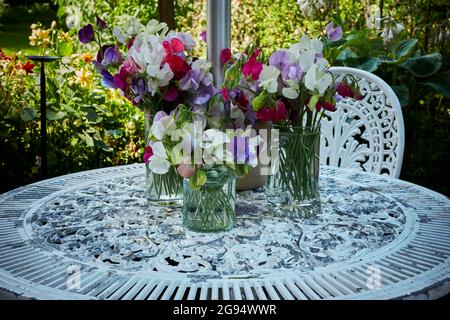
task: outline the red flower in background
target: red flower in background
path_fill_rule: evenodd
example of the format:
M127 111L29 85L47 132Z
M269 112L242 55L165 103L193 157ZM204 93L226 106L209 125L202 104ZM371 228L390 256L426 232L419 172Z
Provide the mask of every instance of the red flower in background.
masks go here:
M229 96L228 89L224 87L220 90L221 95L225 102L227 102L229 100Z
M7 56L1 48L0 49L0 60L6 60L10 61L11 59L11 58Z
M153 151L151 147L150 146L146 146L145 149L144 155L143 157L144 163L149 163L150 161L150 159L153 155Z
M278 101L275 106L275 108L267 107L265 107L257 111L256 116L259 120L266 122L272 121L274 122L278 122L284 120L286 117L287 110L285 105L282 101Z
M349 97L358 100L362 99L362 96L352 88L352 87L345 83L337 83L336 86L336 90L339 95L343 97Z
M35 67L35 64L33 64L29 61L27 61L23 66L22 64L21 68L26 71L27 74L29 74L33 72L33 68Z

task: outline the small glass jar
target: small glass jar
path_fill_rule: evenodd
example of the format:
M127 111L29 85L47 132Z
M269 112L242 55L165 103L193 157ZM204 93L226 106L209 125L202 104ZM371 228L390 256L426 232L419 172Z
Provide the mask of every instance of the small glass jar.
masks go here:
M278 158L266 185L266 195L269 207L275 215L282 216L308 218L314 216L320 212L319 173L320 125L315 126L305 127L288 127L274 126L278 131L278 141L272 139L271 143L273 143L278 146L275 151L273 147L271 152L278 152Z
M182 179L177 172L175 167L170 167L169 171L165 174L156 174L151 171L148 164L146 164L146 196L148 205L167 206L181 206L182 200ZM149 136L152 123L152 115L149 108L144 108L145 134L145 145L147 146L149 142Z
M183 224L190 230L200 232L217 232L229 230L234 226L236 217L235 212L236 193L235 189L236 183L236 178L226 167L220 166L205 170L207 178L206 183L198 188L192 188L188 179L184 179L183 186Z

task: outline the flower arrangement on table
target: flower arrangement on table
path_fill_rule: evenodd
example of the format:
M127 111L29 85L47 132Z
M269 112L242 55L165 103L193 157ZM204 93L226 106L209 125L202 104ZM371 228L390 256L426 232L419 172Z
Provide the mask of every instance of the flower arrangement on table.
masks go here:
M92 62L96 71L101 74L103 84L106 88L119 89L122 94L145 113L146 139L147 146L153 116L160 111L171 113L181 103L189 106L194 111L199 112L207 108L208 104L212 101L217 92L213 84L209 63L192 55L192 50L196 43L189 33L170 31L165 23L152 20L145 26L136 19L132 19L125 22L122 28L116 27L111 30L104 21L97 17L96 28L90 23L78 31L79 40L83 43L97 43L99 48L96 59ZM147 200L163 204L181 201L182 180L173 165L166 173L162 174L154 171L147 161ZM110 43L102 44L102 37L109 39Z
M244 53L237 53L233 55L229 49L224 49L221 53L221 58L225 66L225 77L221 92L224 99L229 100L245 114L245 123L254 124L260 122L270 122L274 128L279 130L279 139L270 140L280 148L278 161L272 165L272 171L266 191L269 203L273 206L273 211L282 215L305 216L314 214L318 208L318 165L321 119L336 110L336 102L345 97L360 98L356 81L351 77L346 77L337 83L329 69L329 63L326 58L332 45L342 37L342 29L330 23L326 28L327 35L319 38L314 38L304 35L287 49L281 49L272 53L268 59L264 58L259 50L251 47ZM278 152L278 148L272 145L272 151Z
M239 108L231 105L214 86L209 63L192 55L191 50L196 43L188 33L169 31L166 24L151 20L145 27L135 20L127 21L123 28L116 28L112 30L116 43L103 45L100 36L110 30L104 21L97 18L96 28L90 24L78 31L79 40L83 43L96 42L99 47L96 59L92 62L96 71L101 74L103 84L106 88L119 89L122 94L145 113L146 123L146 142L144 158L147 170L147 199L155 203L164 204L173 203L181 198L181 188L184 180L184 199L183 204L186 226L196 230L210 231L228 229L234 224L235 193L235 177L244 175L257 163L256 150L258 138L254 132L242 126L243 115ZM231 128L242 128L236 131L226 131ZM203 132L197 137L197 132Z

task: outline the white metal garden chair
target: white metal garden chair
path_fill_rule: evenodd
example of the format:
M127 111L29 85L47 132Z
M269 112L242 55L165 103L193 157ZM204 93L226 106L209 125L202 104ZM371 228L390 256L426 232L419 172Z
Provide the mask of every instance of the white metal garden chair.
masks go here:
M346 67L334 67L330 69L338 80L347 74L353 75L358 82L363 99L359 101L351 98L345 98L337 104L337 110L329 114L331 119L323 119L321 129L320 159L322 164L353 169L385 175L398 178L401 170L404 148L404 126L401 108L398 98L389 85L376 75L362 70Z

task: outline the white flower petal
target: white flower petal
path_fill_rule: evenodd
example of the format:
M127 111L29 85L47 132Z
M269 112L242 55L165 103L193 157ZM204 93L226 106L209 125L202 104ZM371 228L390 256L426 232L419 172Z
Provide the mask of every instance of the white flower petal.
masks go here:
M150 159L149 168L153 173L160 174L164 174L168 172L170 167L170 164L168 160L164 158L153 155Z
M282 89L282 92L283 96L289 99L296 99L298 97L298 93L294 89L287 87L286 87Z

